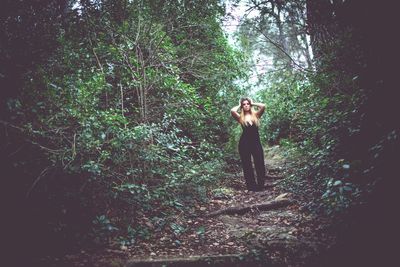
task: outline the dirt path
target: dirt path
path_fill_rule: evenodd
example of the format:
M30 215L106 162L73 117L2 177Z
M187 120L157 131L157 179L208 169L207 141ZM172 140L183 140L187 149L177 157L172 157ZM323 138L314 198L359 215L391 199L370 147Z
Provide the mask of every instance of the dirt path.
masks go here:
M266 154L266 164L270 175L279 179L269 179L266 190L262 192L246 192L241 172L231 175L229 185L214 193L207 205L194 207L194 215L180 214L172 231L159 233L150 239L140 242L133 246L106 249L101 251L85 251L75 255L67 255L61 259L58 266L62 266L61 262L67 262L67 266L100 266L202 266L206 263L216 266L248 266L250 261L252 265L267 266L302 266L311 258L327 248L332 241L329 236L322 236L320 231L324 225L321 221L302 211L301 205L294 195L286 192L279 186L285 161L273 147ZM268 210L253 209L240 215L236 214L226 215L206 216L212 212L232 206L256 204L278 199L290 199L289 205Z

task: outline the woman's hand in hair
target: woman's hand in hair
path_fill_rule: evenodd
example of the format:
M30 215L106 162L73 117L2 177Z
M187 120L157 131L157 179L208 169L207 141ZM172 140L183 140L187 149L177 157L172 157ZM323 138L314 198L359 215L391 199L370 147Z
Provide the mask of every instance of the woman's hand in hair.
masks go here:
M256 113L257 117L261 117L265 110L265 104L261 103L252 103L253 106L257 106L258 108L257 112Z

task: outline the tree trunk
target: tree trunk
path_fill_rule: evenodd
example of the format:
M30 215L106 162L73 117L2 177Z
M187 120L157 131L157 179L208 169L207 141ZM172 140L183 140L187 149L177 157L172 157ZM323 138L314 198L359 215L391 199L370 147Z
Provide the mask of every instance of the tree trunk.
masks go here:
M325 54L328 45L330 41L334 40L335 24L333 17L333 8L331 2L328 0L321 0L317 1L313 0L306 0L307 20L307 25L308 31L310 35L311 40L311 44L313 51L314 56L317 61Z

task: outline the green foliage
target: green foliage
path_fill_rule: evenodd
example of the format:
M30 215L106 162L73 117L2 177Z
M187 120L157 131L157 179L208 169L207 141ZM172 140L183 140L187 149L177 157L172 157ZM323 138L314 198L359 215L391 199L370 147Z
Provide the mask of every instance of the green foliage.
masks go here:
M233 193L232 189L227 188L223 187L219 188L217 188L212 191L213 198L220 199L230 199L228 198L232 197Z
M171 223L170 226L170 227L172 230L175 236L179 236L181 234L185 231L185 227L179 224L175 223Z
M96 217L93 221L93 223L94 227L92 228L94 237L97 242L102 243L108 241L108 239L112 236L113 232L117 231L119 229L118 228L114 226L111 222L105 215L100 215L102 216L96 216Z
M83 188L89 185L97 190L85 190L84 204L94 214L110 214L96 217L93 223L93 236L98 235L98 242L108 241L114 235L123 244L129 244L140 238L147 239L153 230L142 224L141 217L160 218L154 223L160 229L169 224L176 235L183 231L177 223L169 219L176 212L190 209L190 204L196 201L206 201L208 189L214 186L223 177L226 164L223 159L223 149L228 137L226 114L228 108L225 97L234 95L231 89L235 80L244 74L241 54L229 46L220 25L219 20L224 11L218 0L204 4L185 2L142 3L118 1L114 4L106 3L100 9L88 2L78 10L70 10L56 37L58 45L47 61L25 75L22 93L16 97L8 99L7 106L11 122L22 131L27 140L40 148L51 166L68 176L82 178ZM98 203L87 200L102 199Z
M398 126L394 123L392 107L396 105L390 93L389 77L381 56L385 48L377 49L381 42L367 44L368 34L367 17L362 16L348 20L349 10L356 10L360 7L352 2L318 4L311 1L269 1L256 3L250 1L248 6L259 11L257 15L243 20L238 33L238 42L249 56L248 62L253 65L256 72L265 67L265 72L258 76L256 99L266 103L266 110L260 132L262 140L266 140L270 145L278 144L288 151L286 157L297 159L297 165L293 164L294 171L288 176L292 186L296 188L296 193L307 195L313 191L313 201L317 202L320 210L338 214L361 202L383 175L389 176L386 167L391 168L387 162L392 162L390 154L394 154L387 137L392 133L397 133ZM228 149L235 149L240 130L233 127ZM306 186L312 186L311 190L301 190ZM347 170L342 166L350 166Z
M359 195L360 191L355 185L349 182L344 183L340 180L335 180L335 182L332 178L327 181L326 190L322 196L322 198L325 202L328 214L335 212L339 212L346 209L350 207L355 198Z
M359 196L359 188L354 185L354 178L360 176L361 168L361 158L356 158L349 154L349 149L346 145L349 139L360 131L360 119L358 111L363 102L363 91L355 91L352 95L346 92L334 90L333 85L338 77L334 73L329 75L322 73L310 75L305 75L301 73L284 71L271 74L266 85L266 89L258 94L267 103L266 120L261 130L270 144L279 144L286 149L288 158L294 158L298 161L298 165L292 167L296 170L288 176L293 177L292 184L298 194L304 186L304 180L311 181L315 191L322 196L322 201L318 207L312 209L324 210L329 213L342 211L348 208ZM349 86L357 86L356 78L349 79L346 83ZM351 172L342 166L351 166ZM343 84L345 77L341 77Z

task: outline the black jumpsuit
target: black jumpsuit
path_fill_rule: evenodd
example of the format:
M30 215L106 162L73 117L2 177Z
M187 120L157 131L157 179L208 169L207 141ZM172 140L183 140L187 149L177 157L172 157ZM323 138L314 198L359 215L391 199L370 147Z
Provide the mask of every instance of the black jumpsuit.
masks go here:
M264 155L259 136L258 127L253 123L252 125L248 125L242 126L243 131L239 141L239 152L242 164L244 176L247 188L250 191L259 191L264 188L265 172ZM257 177L257 181L256 183L255 178L251 158L252 155L256 171Z

